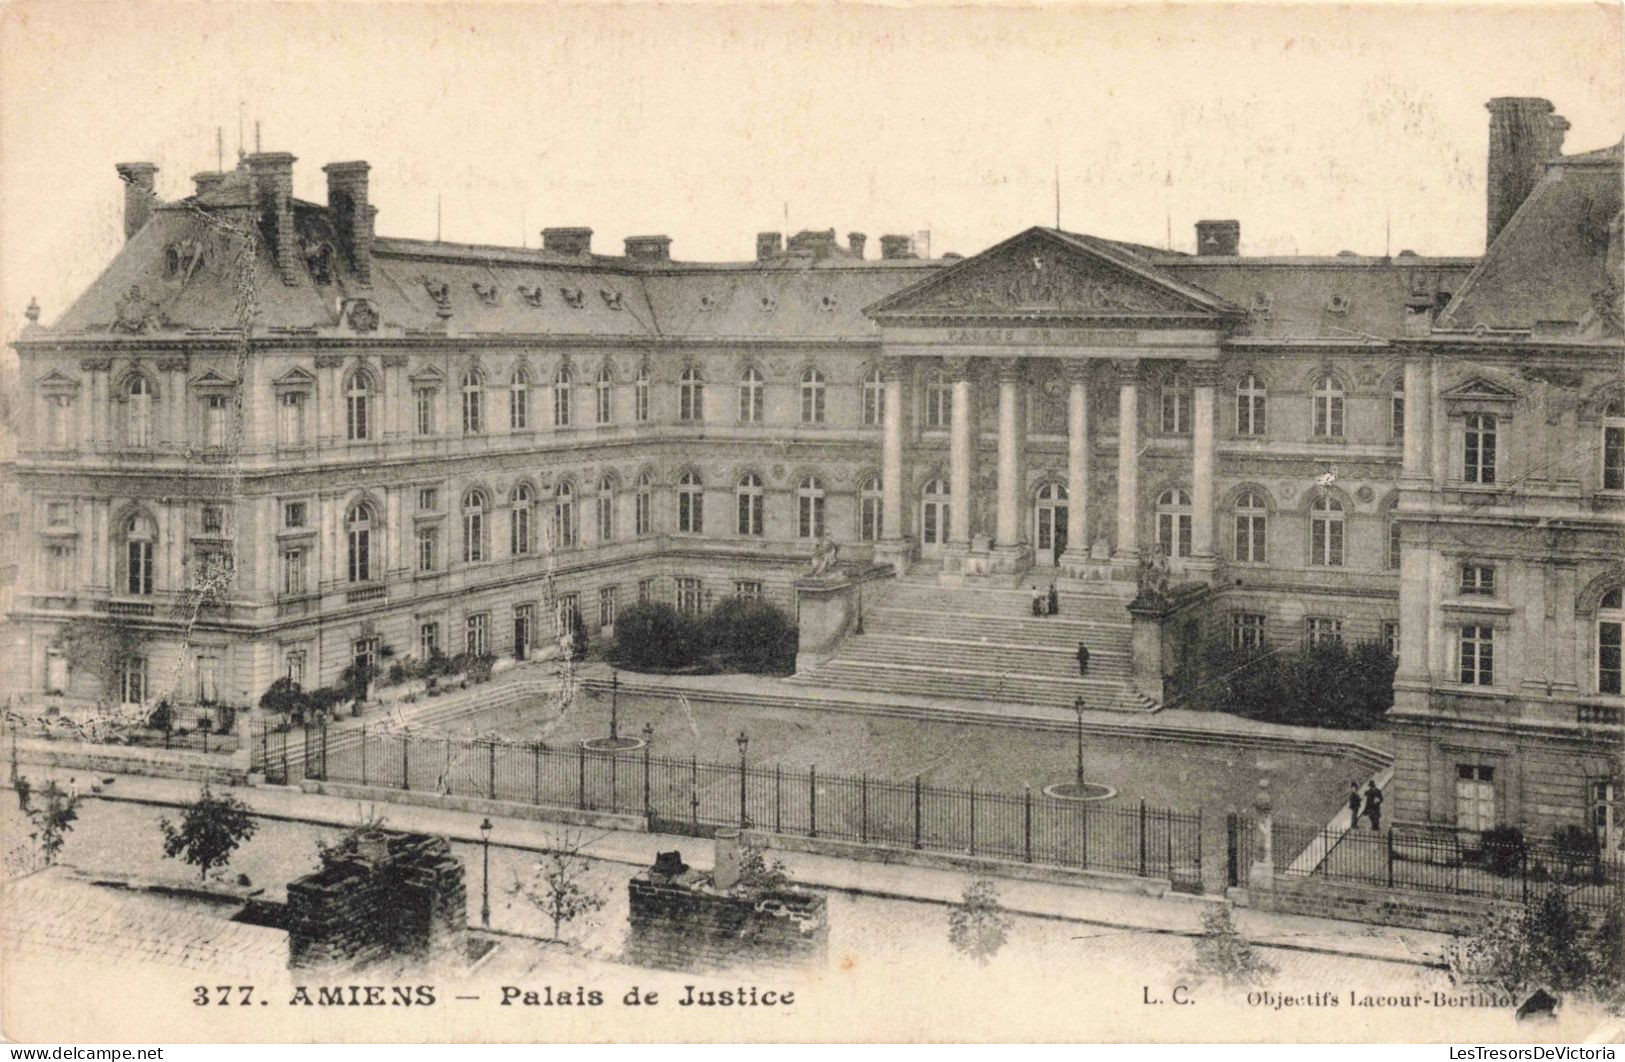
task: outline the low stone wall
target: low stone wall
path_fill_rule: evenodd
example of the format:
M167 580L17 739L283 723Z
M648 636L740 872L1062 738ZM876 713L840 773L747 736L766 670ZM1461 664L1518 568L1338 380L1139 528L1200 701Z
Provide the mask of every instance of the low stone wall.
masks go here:
M301 791L363 802L385 802L462 811L468 814L561 823L569 825L632 832L648 832L648 820L640 813L585 810L564 806L495 800L381 786L307 780L299 782Z
M1463 935L1482 927L1487 917L1495 912L1516 909L1517 903L1470 896L1375 887L1276 874L1270 882L1253 881L1248 888L1248 905L1259 910L1345 920Z
M645 870L629 881L630 927L624 959L639 966L680 970L718 970L736 966L783 968L822 963L826 960L829 930L826 898L800 889L715 890L711 877L692 870L673 877Z
M246 750L228 754L208 754L192 751L24 738L15 741L18 762L67 769L83 769L87 775L118 774L182 779L228 785L244 784L249 772L249 758Z
M289 883L283 916L289 936L289 967L359 966L400 954L421 957L439 953L461 954L466 927L467 903L463 865L453 856L446 838L378 829L365 836L318 871Z

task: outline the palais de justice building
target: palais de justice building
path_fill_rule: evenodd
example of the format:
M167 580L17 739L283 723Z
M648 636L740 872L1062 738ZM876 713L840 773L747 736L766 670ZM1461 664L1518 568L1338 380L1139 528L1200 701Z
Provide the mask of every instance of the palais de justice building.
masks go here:
M1198 222L1194 255L1035 226L971 257L916 258L908 238L820 232L758 234L754 260L719 264L674 260L668 236L628 237L622 254L601 254L587 228L546 228L539 251L378 236L366 162L329 163L325 204L293 197L293 155L249 154L233 171L198 173L186 198L160 202L152 164L123 163L127 243L91 288L48 327L34 321L20 340L23 424L15 470L22 498L16 685L34 695L95 696L96 682L53 647L57 628L72 617L109 617L138 631L146 657L121 676L121 698L253 702L278 675L324 684L356 658L464 650L519 653L551 636L557 611L577 609L595 633L631 602L658 599L696 612L729 595L762 596L794 608L794 580L825 535L849 558L890 563L904 579L1018 585L1059 578L1122 614L1142 554L1161 548L1178 582L1205 586L1199 620L1210 634L1273 647L1323 639L1382 639L1398 653L1399 756L1390 807L1399 819L1470 825L1599 821L1618 779L1625 471L1619 147L1563 156L1564 123L1542 99L1490 102L1488 247L1483 257L1247 257L1238 221Z

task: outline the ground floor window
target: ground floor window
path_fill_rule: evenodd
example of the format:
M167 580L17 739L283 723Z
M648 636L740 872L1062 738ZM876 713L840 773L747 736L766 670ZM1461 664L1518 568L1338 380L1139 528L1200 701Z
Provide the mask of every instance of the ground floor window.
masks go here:
M68 660L61 652L50 648L46 653L45 691L49 693L62 693L66 691L68 683Z
M147 661L143 658L133 658L125 662L120 674L120 694L122 703L135 704L145 703L148 694L147 675Z
M637 592L638 604L649 604L653 600L654 594L654 579L643 579L638 581Z
M196 672L197 696L200 704L211 705L219 702L219 657L212 654L200 654L196 659Z
M1456 787L1456 824L1459 829L1481 832L1496 826L1496 810L1494 777L1495 773L1493 766L1474 764L1458 764Z
M617 587L609 586L599 589L599 627L611 627L615 624L618 607L618 596Z
M518 659L524 660L534 639L534 606L530 604L521 604L514 607L513 622L513 654Z
M741 599L752 600L759 600L762 596L762 585L760 581L754 580L735 580L734 585L734 596Z
M1398 621L1385 621L1382 625L1384 642L1391 656L1397 657L1399 652L1400 638L1400 629Z
M489 641L489 613L477 613L465 618L465 651L474 656L483 656L488 653Z
M572 631L575 620L581 616L579 593L567 593L559 596L557 600L556 616L557 628L561 633L567 633Z
M1306 621L1306 635L1309 646L1342 642L1342 623L1341 619L1322 617L1308 617Z
M307 655L304 649L295 649L286 651L284 659L284 675L291 682L301 687L305 685L306 677Z
M1590 819L1600 848L1607 853L1619 850L1621 839L1621 832L1618 826L1620 817L1616 809L1616 782L1611 779L1594 779L1589 783Z
M1239 612L1231 614L1231 643L1233 648L1242 649L1254 649L1263 648L1265 644L1265 614Z
M687 615L698 615L702 610L702 586L700 578L680 577L676 579L675 605L678 611Z
M1491 625L1470 624L1461 626L1459 640L1459 680L1462 684L1486 686L1494 684L1494 629Z
M441 641L440 626L438 622L431 621L420 624L418 630L418 646L419 654L422 659L427 660L441 651Z
M371 672L376 665L379 642L375 636L358 639L353 642L353 662L358 672Z

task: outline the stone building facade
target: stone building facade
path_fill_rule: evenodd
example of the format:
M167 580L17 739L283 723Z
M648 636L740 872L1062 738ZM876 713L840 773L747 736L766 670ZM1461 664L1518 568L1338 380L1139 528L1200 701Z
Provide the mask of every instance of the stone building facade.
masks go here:
M32 325L21 338L20 565L14 608L27 691L92 695L52 640L71 617L109 616L142 632L147 661L120 682L121 697L252 701L278 675L324 684L357 658L465 649L521 654L551 636L559 611L576 608L596 633L632 602L661 599L696 612L729 595L759 595L793 607L793 576L825 535L853 556L951 575L1026 571L1122 583L1149 549L1165 549L1178 578L1212 583L1208 623L1237 640L1277 646L1324 638L1387 640L1402 659L1397 714L1407 730L1403 814L1453 823L1459 816L1446 730L1479 727L1501 756L1536 747L1588 763L1569 783L1491 784L1493 817L1579 818L1608 777L1599 730L1618 727L1617 638L1619 499L1619 149L1561 157L1564 124L1544 101L1498 99L1490 104L1490 249L1484 257L1246 257L1237 221L1199 222L1195 255L1033 227L971 258L917 259L905 238L883 237L877 259L860 233L760 234L754 261L720 264L673 261L667 236L630 237L618 256L594 252L589 229L548 228L537 251L396 239L376 235L365 163L328 164L326 204L294 198L292 155L250 154L232 172L197 174L189 197L160 202L151 165L124 164L127 243L98 281L51 326ZM1497 666L1488 691L1459 684L1461 627L1491 628ZM1468 446L1493 448L1495 484L1462 482ZM1495 594L1456 594L1467 565L1494 568Z

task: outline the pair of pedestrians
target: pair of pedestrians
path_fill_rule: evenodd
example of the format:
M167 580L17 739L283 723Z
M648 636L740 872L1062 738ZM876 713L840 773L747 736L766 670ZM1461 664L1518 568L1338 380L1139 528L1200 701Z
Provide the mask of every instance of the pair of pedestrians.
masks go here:
M1362 817L1368 819L1372 830L1380 830L1381 810L1383 799L1382 791L1373 782L1368 782L1363 798L1356 782L1350 782L1347 798L1347 805L1351 814L1350 829L1355 829Z
M1037 585L1032 586L1031 608L1033 616L1055 615L1059 612L1059 597L1056 585L1053 581L1049 587L1047 594L1041 591Z

